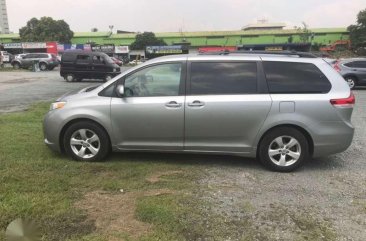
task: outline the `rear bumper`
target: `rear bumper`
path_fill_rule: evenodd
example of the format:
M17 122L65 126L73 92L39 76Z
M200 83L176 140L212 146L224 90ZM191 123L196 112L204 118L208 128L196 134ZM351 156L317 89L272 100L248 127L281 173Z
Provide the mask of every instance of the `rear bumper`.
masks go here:
M354 128L351 124L343 122L327 122L323 123L322 127L316 135L313 135L314 146L314 150L313 157L319 157L326 156L342 152L348 149L352 142L354 134Z

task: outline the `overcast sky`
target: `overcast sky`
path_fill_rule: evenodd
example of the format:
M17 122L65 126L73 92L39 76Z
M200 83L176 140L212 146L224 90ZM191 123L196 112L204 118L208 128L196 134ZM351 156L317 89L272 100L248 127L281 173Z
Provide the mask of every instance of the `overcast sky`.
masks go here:
M180 30L184 31L225 30L237 30L250 23L254 23L259 19L265 18L272 22L282 22L287 23L289 27L299 26L302 21L306 22L310 28L325 27L345 27L356 22L356 16L359 11L366 8L366 0L245 0L7 0L10 30L17 33L19 28L25 25L30 18L35 17L49 16L55 19L64 19L70 26L72 30L77 32L88 31L93 27L97 27L101 31L107 31L109 25L114 25L114 30L166 32L171 31L176 32Z

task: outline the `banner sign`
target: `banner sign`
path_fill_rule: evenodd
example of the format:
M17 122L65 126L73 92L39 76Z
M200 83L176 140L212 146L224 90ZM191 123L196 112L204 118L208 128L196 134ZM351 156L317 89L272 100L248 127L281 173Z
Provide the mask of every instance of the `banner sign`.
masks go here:
M146 49L146 53L149 54L181 54L183 53L183 49L181 45L176 45L174 46L147 46Z
M46 44L47 43L35 42L34 43L28 42L30 43L22 43L22 48L25 49L43 49L43 48L45 49L47 47Z
M129 52L129 46L115 46L115 53L118 54L128 54Z
M21 49L22 47L22 43L6 43L3 45L5 49Z

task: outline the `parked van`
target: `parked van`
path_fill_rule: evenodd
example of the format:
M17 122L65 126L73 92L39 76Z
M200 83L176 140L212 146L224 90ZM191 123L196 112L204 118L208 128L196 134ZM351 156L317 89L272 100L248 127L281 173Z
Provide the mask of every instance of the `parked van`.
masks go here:
M250 157L256 157L268 168L278 171L292 171L312 157L320 157L345 151L352 142L354 131L351 119L355 98L344 79L324 60L307 53L280 52L276 53L258 52L241 53L184 55L156 58L126 71L116 78L98 87L88 88L65 95L52 105L44 120L45 143L54 150L63 151L73 158L80 161L102 161L110 151L149 151L228 154Z
M102 79L106 81L110 80L116 75L120 74L120 67L114 63L114 62L109 56L104 53L94 52L75 51L71 51L63 54L61 60L60 74L67 82L80 81L83 79Z

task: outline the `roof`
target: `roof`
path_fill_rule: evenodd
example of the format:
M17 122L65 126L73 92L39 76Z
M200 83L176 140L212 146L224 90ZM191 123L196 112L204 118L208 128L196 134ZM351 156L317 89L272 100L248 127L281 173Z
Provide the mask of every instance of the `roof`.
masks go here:
M257 23L255 24L251 24L247 25L242 28L244 30L254 28L259 28L257 29L264 28L282 28L286 27L286 24L284 23Z

